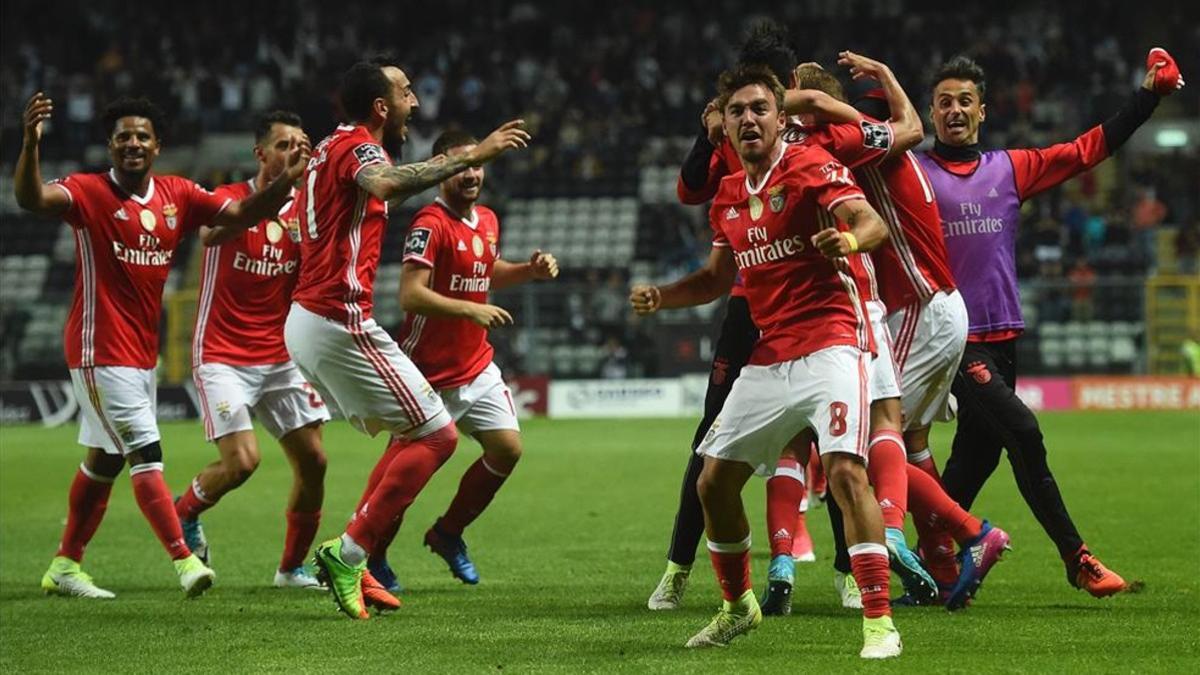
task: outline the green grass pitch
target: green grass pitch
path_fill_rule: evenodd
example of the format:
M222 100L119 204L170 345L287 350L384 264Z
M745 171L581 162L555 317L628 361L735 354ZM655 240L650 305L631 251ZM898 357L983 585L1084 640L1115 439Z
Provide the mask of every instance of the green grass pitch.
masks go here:
M365 622L347 621L324 594L269 587L283 539L283 506L291 475L279 449L263 434L263 463L254 478L205 516L218 584L199 601L184 600L169 562L138 511L125 477L118 480L106 519L86 555L85 568L119 597L109 602L44 597L37 586L63 528L67 488L82 454L74 442L76 429L7 428L0 430L0 668L5 672L55 671L140 672L224 671L320 672L742 672L875 670L899 666L909 672L978 671L1035 672L1198 672L1200 637L1196 615L1200 572L1200 423L1195 413L1042 414L1052 464L1072 514L1097 555L1127 578L1145 580L1144 591L1099 601L1068 586L1052 546L1021 501L1005 461L981 495L974 511L1009 530L1015 550L993 571L972 608L954 615L932 608L900 609L895 616L906 646L901 662L890 666L859 663L860 623L857 613L840 609L833 591L827 520L822 509L809 511L819 562L798 567L794 616L767 619L760 629L724 650L688 651L681 644L711 617L720 599L706 557L699 557L684 610L652 614L644 605L661 572L692 420L528 421L525 459L490 509L466 534L483 580L477 588L460 585L420 543L424 530L444 508L478 447L467 439L410 510L390 557L407 589L402 611ZM330 463L321 540L339 532L382 445L336 422L325 430ZM177 491L214 455L197 422L163 427L167 481ZM763 482L754 478L746 492L755 537L754 576L760 591L766 570ZM934 436L939 461L946 457L952 426L941 426Z

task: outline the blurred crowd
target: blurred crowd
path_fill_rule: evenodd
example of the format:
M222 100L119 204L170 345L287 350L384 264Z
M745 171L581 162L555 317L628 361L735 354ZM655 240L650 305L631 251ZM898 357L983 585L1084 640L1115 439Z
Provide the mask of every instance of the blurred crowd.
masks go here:
M171 121L163 135L168 146L194 143L212 132L247 131L255 114L278 106L298 111L315 139L329 131L338 119L335 90L340 72L362 56L389 50L405 63L420 101L403 156L425 158L437 133L454 124L482 134L504 119L523 117L537 139L529 151L506 160L502 178L491 182L497 197L552 191L558 194L636 194L636 178L648 138L693 136L703 104L712 96L716 75L732 61L750 24L767 18L787 24L800 56L836 70L837 51L850 48L890 64L920 110L927 110L931 75L942 62L959 51L972 55L988 70L987 117L982 140L986 146L1028 147L1067 140L1116 112L1140 82L1147 48L1160 44L1172 49L1189 79L1200 79L1200 21L1191 3L1155 3L1153 11L1113 0L1054 3L931 3L912 0L794 0L762 7L729 0L707 3L701 13L691 2L611 0L602 3L440 0L397 3L203 0L185 3L97 3L80 0L5 0L0 29L0 163L10 168L19 144L21 109L32 90L45 89L57 102L52 131L43 140L44 157L79 159L83 147L103 137L96 120L106 102L122 94L148 95L166 110ZM1117 181L1084 178L1035 201L1027 211L1019 257L1024 278L1058 279L1084 288L1098 275L1140 276L1155 267L1164 224L1179 272L1196 272L1200 174L1193 154L1122 159ZM664 269L685 269L705 254L708 236L701 210L663 207L662 219L673 224L655 254ZM1195 118L1200 107L1200 86L1194 85L1160 108L1158 116ZM1069 314L1087 302L1068 300L1060 310Z

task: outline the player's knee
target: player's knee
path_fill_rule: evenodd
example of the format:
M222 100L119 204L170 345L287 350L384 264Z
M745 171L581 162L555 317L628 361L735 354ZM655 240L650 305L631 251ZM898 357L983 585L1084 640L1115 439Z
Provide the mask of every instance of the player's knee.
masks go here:
M484 453L488 459L505 466L515 465L521 457L523 452L519 437L514 434L507 434L495 439L490 439L484 447Z
M260 462L259 454L255 451L248 449L244 449L227 458L223 465L228 478L233 485L239 485L245 482L256 470Z
M141 464L148 464L161 463L163 460L163 456L160 442L156 441L130 452L126 458L130 466L135 466Z
M834 459L827 468L826 473L828 484L840 498L856 501L868 493L868 482L866 468L854 458L848 456L843 459Z
M100 449L91 448L83 463L90 473L106 478L116 478L124 468L125 458L119 455L109 454Z
M314 447L310 452L306 453L301 457L300 464L301 470L307 477L320 479L324 477L327 467L327 456L323 449L319 447Z
M452 455L457 445L459 437L457 426L451 422L440 429L417 440L436 454L444 461Z

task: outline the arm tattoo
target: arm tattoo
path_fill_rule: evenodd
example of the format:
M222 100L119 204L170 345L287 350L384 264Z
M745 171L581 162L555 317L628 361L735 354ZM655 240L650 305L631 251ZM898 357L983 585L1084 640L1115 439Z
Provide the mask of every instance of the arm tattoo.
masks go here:
M853 209L847 218L846 223L851 227L857 224L865 213L862 209Z
M420 162L396 166L381 164L367 166L358 173L357 182L366 191L393 204L397 204L412 196L421 192L462 171L469 166L462 155L434 162L430 161Z

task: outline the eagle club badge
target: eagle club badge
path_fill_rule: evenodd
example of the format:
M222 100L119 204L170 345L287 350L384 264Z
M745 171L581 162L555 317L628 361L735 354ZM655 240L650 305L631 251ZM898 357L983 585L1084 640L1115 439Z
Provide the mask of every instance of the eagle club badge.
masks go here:
M276 219L268 222L266 229L266 235L269 242L273 244L277 243L283 238L284 228Z
M750 195L748 200L749 212L753 220L757 220L761 217L763 210L763 204L760 198L756 195Z
M147 232L153 232L157 224L157 219L153 212L147 209L148 210L142 210L139 215L139 219L142 226Z
M482 257L484 250L484 245L482 239L478 235L474 235L471 242L473 252L477 258Z
M497 239L495 233L489 232L485 235L488 242L490 252L493 258L498 257Z
M285 229L286 229L290 240L294 243L299 244L301 240L301 236L299 222L299 218L292 217L294 218L288 218L285 222Z
M168 229L173 230L177 228L177 207L173 203L169 203L164 206L162 210Z
M783 186L776 186L771 188L768 192L769 197L768 204L771 211L776 214L781 213L786 203L786 195Z

